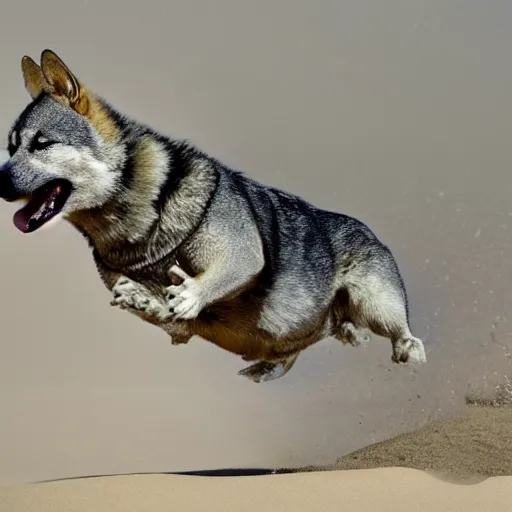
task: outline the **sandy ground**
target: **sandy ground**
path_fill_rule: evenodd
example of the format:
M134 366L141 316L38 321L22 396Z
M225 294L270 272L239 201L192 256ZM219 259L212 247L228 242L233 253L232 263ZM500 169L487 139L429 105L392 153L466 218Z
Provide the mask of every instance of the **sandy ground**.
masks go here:
M228 512L233 511L256 512L266 511L279 512L295 511L299 512L353 510L360 512L395 512L415 510L425 512L509 512L512 498L512 477L498 477L473 485L460 485L447 483L419 471L399 468L339 472L228 478L222 479L164 475L116 476L0 489L0 505L2 512L162 512L170 510L184 510L192 512Z
M327 471L354 470L393 467L402 467L425 471L447 481L462 483L472 483L496 476L512 476L512 407L479 406L470 406L464 413L449 419L433 421L424 427L369 446L345 455L334 463L320 467L297 468L292 471Z
M461 481L496 476L505 476L512 475L512 410L508 408L493 409L489 408L472 408L466 415L447 421L436 421L423 428L351 453L342 458L333 466L337 469L362 469L366 468L400 466L429 471L452 480Z
M412 510L431 511L509 511L512 497L512 407L470 406L460 417L435 421L423 428L373 445L345 456L330 467L312 468L298 472L262 476L218 477L163 475L127 475L83 478L5 487L0 488L0 510L8 512L107 511L157 512L176 508L193 512L241 510L247 511L324 510L338 510L341 502L348 511L355 506L359 512Z

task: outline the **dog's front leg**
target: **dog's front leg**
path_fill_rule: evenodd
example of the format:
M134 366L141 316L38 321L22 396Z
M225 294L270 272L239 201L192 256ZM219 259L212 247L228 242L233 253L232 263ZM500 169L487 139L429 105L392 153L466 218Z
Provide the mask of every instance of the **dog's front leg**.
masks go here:
M150 323L157 325L169 320L170 316L170 312L165 300L156 296L147 288L141 284L127 277L119 271L113 270L104 265L97 252L93 250L93 257L99 274L106 287L113 293L113 298L110 304L117 307L124 309Z
M181 285L172 285L167 288L168 307L171 312L173 320L194 320L204 308L230 295L238 293L256 276L261 269L260 261L256 256L252 265L237 272L233 272L229 266L217 268L213 271L207 271L196 277L191 277L178 266L174 265L169 272L170 277L175 276L182 280Z
M172 315L166 301L156 296L152 293L143 285L132 280L125 276L121 276L113 287L112 292L114 296L110 304L129 311L136 314L153 323L161 323L170 319Z
M143 317L146 320L158 324L168 321L172 316L166 301L156 296L143 285L132 280L125 276L121 276L112 288L113 298L110 305L124 309Z
M175 322L171 321L171 314L168 306L165 300L152 294L146 287L122 275L113 286L112 290L114 297L110 304L119 307L137 316L145 321L162 328L172 339L172 345L187 344L191 337L191 334L185 322Z
M264 249L258 226L244 208L244 204L239 204L242 214L233 216L226 205L221 202L209 210L202 227L195 232L182 249L184 256L191 259L197 272L195 276L190 276L176 264L168 270L171 280L175 276L182 280L181 284L167 287L168 304L173 314L173 320L193 320L206 308L222 300L233 299L251 286L257 279L265 264Z

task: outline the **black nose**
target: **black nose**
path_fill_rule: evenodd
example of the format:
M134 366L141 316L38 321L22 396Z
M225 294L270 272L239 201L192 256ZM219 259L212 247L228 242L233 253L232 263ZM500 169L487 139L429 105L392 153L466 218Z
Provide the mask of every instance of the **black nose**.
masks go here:
M19 199L20 195L14 186L12 179L12 165L8 162L0 167L0 198L9 201L13 201Z

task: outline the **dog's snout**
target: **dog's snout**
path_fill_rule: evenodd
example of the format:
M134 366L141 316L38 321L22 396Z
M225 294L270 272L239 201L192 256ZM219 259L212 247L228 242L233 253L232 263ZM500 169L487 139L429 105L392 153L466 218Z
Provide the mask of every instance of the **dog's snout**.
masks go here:
M13 183L12 176L12 165L8 162L0 167L0 198L9 201L13 201L19 198L19 194L16 189Z

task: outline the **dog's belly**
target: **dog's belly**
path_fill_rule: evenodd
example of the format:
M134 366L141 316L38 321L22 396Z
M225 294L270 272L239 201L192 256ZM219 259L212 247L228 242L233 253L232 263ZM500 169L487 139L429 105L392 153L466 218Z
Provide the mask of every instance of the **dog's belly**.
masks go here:
M267 360L275 357L276 347L273 347L273 340L259 329L248 329L247 326L240 326L225 321L208 323L199 321L195 321L193 328L193 332L208 341L213 343L219 347L230 352L241 356L247 360Z
M322 320L310 330L287 337L276 337L267 331L259 327L260 309L259 304L245 298L245 300L236 300L214 305L204 312L196 319L188 323L192 335L197 335L232 353L239 355L248 361L257 360L272 361L295 353L306 348L324 337L325 324Z
M216 304L205 311L195 320L190 323L191 332L234 354L240 355L249 360L266 359L272 355L276 348L276 340L269 334L258 327L259 313L259 308L249 300L237 299Z

